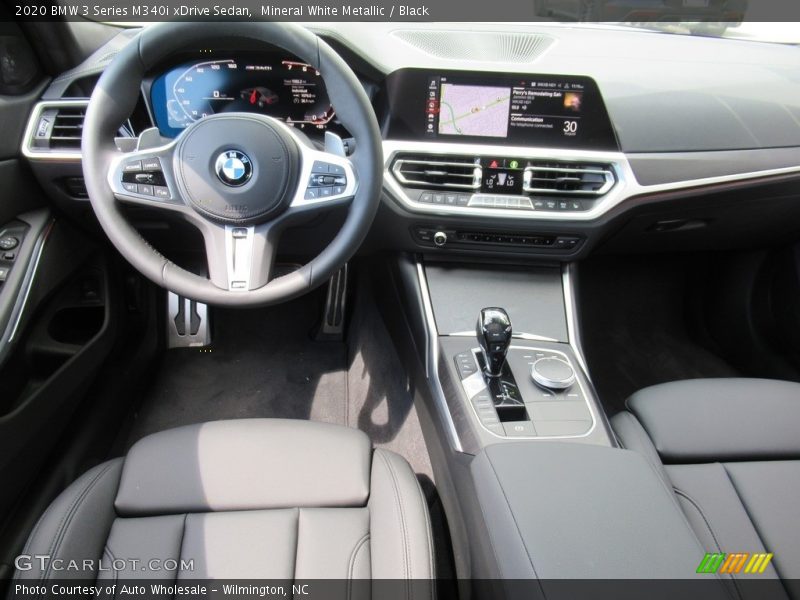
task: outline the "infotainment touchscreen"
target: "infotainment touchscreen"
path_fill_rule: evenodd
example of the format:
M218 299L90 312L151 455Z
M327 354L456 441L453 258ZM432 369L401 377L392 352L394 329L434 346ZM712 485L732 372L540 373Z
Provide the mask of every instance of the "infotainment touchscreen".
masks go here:
M393 74L387 79L388 135L390 139L423 139L431 141L469 141L530 146L567 147L608 150L617 148L616 139L596 84L588 77L528 74L502 75L454 72L432 73L414 69L404 69Z

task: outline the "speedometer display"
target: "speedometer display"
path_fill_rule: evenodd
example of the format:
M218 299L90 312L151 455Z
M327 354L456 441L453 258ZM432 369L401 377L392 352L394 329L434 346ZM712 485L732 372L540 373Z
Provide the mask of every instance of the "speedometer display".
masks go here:
M294 60L277 60L263 63L233 59L218 59L179 65L154 80L151 95L157 123L163 134L175 135L191 123L210 115L228 112L255 112L280 119L293 126L308 130L324 130L336 115L327 95L321 75L314 67Z

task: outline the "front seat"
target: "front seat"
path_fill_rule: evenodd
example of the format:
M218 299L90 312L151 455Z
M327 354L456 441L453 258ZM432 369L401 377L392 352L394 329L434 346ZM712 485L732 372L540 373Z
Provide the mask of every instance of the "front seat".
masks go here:
M739 597L764 593L764 588L745 587L742 582L754 576L746 571L754 555L771 553L773 557L760 559L757 576L761 578L781 578L784 584L771 589L775 597L800 598L800 405L800 384L771 380L732 378L687 380L653 386L637 392L626 401L627 411L614 415L612 425L622 445L645 456L675 493L682 508L707 553L749 554L723 568L724 562L717 565L718 572L731 581Z
M49 555L48 562L34 561L14 576L19 579L117 578L178 579L270 579L287 581L309 579L430 579L434 577L432 536L426 501L410 466L403 458L389 451L373 448L364 432L345 427L308 421L269 419L243 419L186 426L150 435L136 443L125 458L112 460L92 468L71 485L51 504L32 532L23 556ZM95 566L93 571L66 569L68 561Z

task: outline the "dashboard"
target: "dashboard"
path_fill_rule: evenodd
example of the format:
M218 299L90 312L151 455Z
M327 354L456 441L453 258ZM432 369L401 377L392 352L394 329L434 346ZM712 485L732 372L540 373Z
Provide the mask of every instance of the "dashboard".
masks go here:
M168 68L153 79L149 91L149 98L155 123L162 135L173 138L192 123L207 116L227 112L244 112L264 114L281 120L313 137L332 127L338 128L335 111L330 101L320 72L315 68L292 57L269 53L215 55L201 59L185 60Z
M384 199L374 224L376 247L414 251L553 260L576 260L616 237L636 247L660 247L673 238L682 250L763 236L771 239L800 219L796 185L800 178L800 80L797 76L798 48L781 45L553 24L494 24L380 23L319 23L308 27L332 45L351 66L372 101L383 139ZM280 50L226 39L210 50L199 49L177 55L154 70L143 84L140 117L132 119L136 134L155 124L162 136L173 138L203 116L239 110L278 118L319 143L327 130L348 139L319 71ZM42 121L69 123L83 114L92 85L112 56L131 41L130 32L118 35L84 64L52 81L30 118L22 149L50 194L71 210L80 211L80 136L57 140Z

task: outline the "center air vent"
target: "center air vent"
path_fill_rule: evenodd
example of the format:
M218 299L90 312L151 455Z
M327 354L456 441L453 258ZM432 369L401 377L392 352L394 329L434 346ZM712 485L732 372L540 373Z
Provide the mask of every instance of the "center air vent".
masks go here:
M482 169L474 157L421 155L405 155L395 159L391 170L401 184L409 186L419 186L429 188L464 190L476 190L480 189Z
M566 195L599 196L609 191L615 181L613 171L609 165L601 164L570 163L547 161L529 161L523 175L523 190L528 193Z
M50 136L50 149L79 149L81 145L81 139L86 110L86 106L64 106L56 110L53 118L52 129Z

